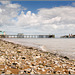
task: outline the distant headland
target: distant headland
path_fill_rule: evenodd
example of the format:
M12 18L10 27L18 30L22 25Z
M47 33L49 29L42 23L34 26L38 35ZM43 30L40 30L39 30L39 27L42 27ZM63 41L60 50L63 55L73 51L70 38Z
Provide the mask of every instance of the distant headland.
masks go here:
M75 35L69 34L70 35L66 35L59 37L62 38L75 38Z

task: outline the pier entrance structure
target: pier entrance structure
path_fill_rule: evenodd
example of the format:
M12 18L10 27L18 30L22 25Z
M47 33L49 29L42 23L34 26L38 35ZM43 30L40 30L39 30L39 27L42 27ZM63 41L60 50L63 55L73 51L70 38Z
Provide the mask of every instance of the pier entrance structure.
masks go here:
M16 35L5 35L5 38L55 38L55 35L29 35L20 34Z
M5 38L5 32L4 31L0 31L0 38Z

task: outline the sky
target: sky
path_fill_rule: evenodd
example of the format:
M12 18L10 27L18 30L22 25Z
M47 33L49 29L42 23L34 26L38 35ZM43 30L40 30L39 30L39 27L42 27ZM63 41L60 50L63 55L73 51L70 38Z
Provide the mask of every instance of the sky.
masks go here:
M29 34L27 35L31 34L30 35L36 34L37 35L41 34L44 35L44 34L46 35L53 34L57 37L59 37L63 35L74 34L75 34L75 1L0 1L0 31L5 31L7 35L8 34L13 34L11 35L15 34L15 35L19 33L24 33L25 35Z

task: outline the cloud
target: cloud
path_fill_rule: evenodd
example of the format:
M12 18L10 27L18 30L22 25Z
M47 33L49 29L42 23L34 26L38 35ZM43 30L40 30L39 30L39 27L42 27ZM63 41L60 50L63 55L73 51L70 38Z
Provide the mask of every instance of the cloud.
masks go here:
M54 7L54 8L47 9L47 8L41 8L41 9L38 9L39 11L38 11L38 15L42 16L42 17L45 21L42 22L45 22L47 20L46 25L48 24L48 27L53 27L52 29L53 29L53 33L55 31L59 32L59 30L64 30L67 29L66 31L71 30L71 32L68 32L68 33L71 33L72 32L73 33L71 29L71 28L74 29L73 27L75 27L75 14L74 13L75 13L75 7L67 6L65 8L63 5L62 7ZM63 31L62 32L60 31L61 33L62 34ZM54 30L53 28L55 28ZM71 25L71 26L70 25ZM70 27L69 26L70 26ZM63 28L62 27L63 27ZM50 29L51 29L51 28Z
M14 33L12 34L17 33L15 34L22 32L26 34L26 33L29 34L51 34L62 35L71 33L75 33L74 31L75 27L75 7L69 6L56 7L50 8L41 8L36 10L38 10L37 14L33 13L30 11L25 12L22 10L26 10L26 8L21 6L20 4L15 4L17 3L12 4L11 2L7 2L6 5L3 1L2 3L1 1L2 5L0 5L0 29L6 31L8 33Z
M0 1L1 4L9 4L11 2L9 1Z
M1 1L2 5L0 5L0 26L8 26L15 25L16 19L20 11L21 9L22 11L21 6L21 5L15 3L13 4L12 5L10 1ZM5 2L6 2L6 3L5 4Z
M0 5L0 26L6 26L4 27L9 26L14 24L12 20L14 20L12 19L18 16L18 12L20 9L19 10L11 8L11 9L6 7L6 6L7 5L4 4Z
M22 6L18 4L17 4L9 4L5 6L8 8L18 8Z
M0 13L2 13L2 9L0 9Z

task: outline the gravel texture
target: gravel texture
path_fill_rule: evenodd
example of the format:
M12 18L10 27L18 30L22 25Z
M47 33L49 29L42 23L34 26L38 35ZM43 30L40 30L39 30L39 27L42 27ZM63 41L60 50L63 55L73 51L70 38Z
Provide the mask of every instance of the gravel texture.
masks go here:
M45 52L41 50L39 50L36 48L24 46L23 45L15 44L11 42L5 41L0 39L0 74L75 74L75 60L69 60L69 58L60 56L56 54L53 54L49 52Z

